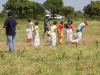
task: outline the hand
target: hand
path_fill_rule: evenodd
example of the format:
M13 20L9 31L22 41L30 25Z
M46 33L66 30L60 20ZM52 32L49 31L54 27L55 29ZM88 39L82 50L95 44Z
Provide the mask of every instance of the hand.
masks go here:
M3 28L6 28L6 26L3 26Z

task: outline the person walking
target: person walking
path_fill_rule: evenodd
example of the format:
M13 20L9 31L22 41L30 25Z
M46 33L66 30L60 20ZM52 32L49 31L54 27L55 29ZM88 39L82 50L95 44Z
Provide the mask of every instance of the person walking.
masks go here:
M72 44L76 44L80 42L82 38L82 30L84 26L88 25L88 23L89 22L85 21L79 24L75 34L74 37L74 41L73 39Z
M45 34L47 33L45 32L49 32L49 26L48 28L49 21L48 23L49 16L46 16L44 20L44 31L41 39L43 39ZM46 35L48 36L48 39L50 39L50 35Z
M9 11L8 14L8 18L5 20L3 28L6 28L6 31L7 43L9 47L9 52L14 52L15 48L15 39L16 31L16 27L18 23L16 21L13 17L13 15L11 11Z

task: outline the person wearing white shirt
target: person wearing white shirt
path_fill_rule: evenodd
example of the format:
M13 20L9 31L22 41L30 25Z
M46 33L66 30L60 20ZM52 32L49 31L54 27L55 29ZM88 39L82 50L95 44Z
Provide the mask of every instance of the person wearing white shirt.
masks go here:
M55 21L54 20L53 24L50 29L50 41L49 46L55 46L56 44L56 39L57 41L56 37L56 33L57 25L56 27L57 22Z

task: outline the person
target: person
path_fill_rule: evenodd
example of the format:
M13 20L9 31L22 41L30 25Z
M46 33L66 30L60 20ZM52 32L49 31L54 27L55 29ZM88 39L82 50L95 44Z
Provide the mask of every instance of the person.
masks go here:
M33 32L33 23L31 18L29 18L28 21L28 28L32 30Z
M53 26L51 26L50 31L50 41L49 46L55 46L56 44L56 33L57 25L56 27L57 22L55 20L53 23Z
M9 52L14 52L15 48L15 39L16 31L16 27L18 24L14 18L13 19L13 15L11 11L9 11L8 14L8 18L5 20L3 28L6 28L6 31L7 43L9 47Z
M33 35L34 39L32 45L35 46L39 46L40 45L40 41L39 32L38 22L35 22L35 26L33 31Z
M41 39L43 39L45 34L47 33L45 32L49 32L49 28L48 25L49 21L48 23L49 16L46 16L44 20L44 32ZM47 34L49 41L50 39L50 35Z
M34 39L32 38L33 32L33 24L32 19L29 18L28 21L28 28L26 29L27 35L27 41L30 42Z
M68 20L66 24L64 24L65 30L65 35L66 43L71 42L70 37L70 26L71 20Z
M60 23L60 24L57 25L57 29L58 37L58 42L61 43L62 43L63 38L63 34L62 29L64 28L64 24L62 20Z
M72 19L71 22L69 26L69 37L68 35L69 39L69 42L72 42L73 36L73 29L74 27Z
M85 19L85 21L79 24L75 34L74 37L74 41L73 39L72 44L76 44L80 42L82 38L82 30L84 26L88 25L88 23Z

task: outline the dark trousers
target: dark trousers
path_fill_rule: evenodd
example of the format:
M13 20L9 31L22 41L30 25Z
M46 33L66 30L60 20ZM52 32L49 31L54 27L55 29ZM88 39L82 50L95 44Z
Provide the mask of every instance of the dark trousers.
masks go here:
M49 29L48 27L44 27L44 34L43 32L42 38L44 38L44 35L47 33L45 32L50 30ZM49 35L48 34L48 36L49 36Z

